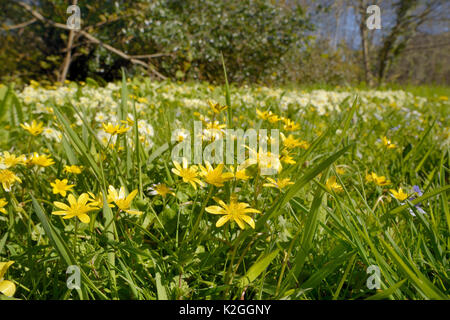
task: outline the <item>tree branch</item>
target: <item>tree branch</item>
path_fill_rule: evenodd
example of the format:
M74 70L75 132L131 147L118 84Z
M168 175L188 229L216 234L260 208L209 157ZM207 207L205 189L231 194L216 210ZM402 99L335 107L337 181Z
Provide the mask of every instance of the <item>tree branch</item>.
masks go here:
M26 3L20 1L16 3L21 6L26 10L38 20L46 24L48 24L56 28L77 32L77 33L86 38L92 42L101 46L107 50L121 57L126 60L130 61L131 63L140 65L144 67L148 70L156 75L163 80L167 78L156 70L150 65L139 59L129 55L126 53L103 42L89 33L83 30L75 31L69 27L67 25L55 22L42 16L38 11L34 10L31 6ZM67 49L69 52L69 46Z
M39 20L35 18L34 18L30 20L17 25L2 27L3 30L8 31L16 29L19 29L27 27L27 26L32 24Z

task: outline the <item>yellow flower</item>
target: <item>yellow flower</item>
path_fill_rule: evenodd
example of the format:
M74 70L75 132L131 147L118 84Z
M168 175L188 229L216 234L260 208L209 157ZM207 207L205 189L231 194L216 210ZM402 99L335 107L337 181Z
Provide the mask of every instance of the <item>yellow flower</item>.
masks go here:
M332 190L336 192L342 192L343 190L342 186L336 182L336 176L331 176L331 177L327 179L326 184L327 189L331 191Z
M69 194L68 199L70 206L66 204L61 202L55 201L54 204L57 208L61 209L61 211L55 211L51 214L58 215L64 215L63 219L69 219L77 216L79 220L84 223L89 223L90 219L87 213L93 211L100 209L98 207L94 207L91 203L87 203L89 199L89 195L86 193L82 193L77 201L73 194Z
M26 161L26 159L24 155L21 155L18 157L6 151L4 151L2 157L0 157L0 164L2 164L6 166L6 168L10 168L15 166L19 164L24 164Z
M336 167L336 172L338 175L342 175L345 174L345 170L346 172L345 168L341 167Z
M10 266L15 262L13 261L9 261L7 262L0 262L0 293L1 293L9 297L12 297L16 291L16 287L14 283L8 280L4 280L3 278L6 273L6 272Z
M385 147L388 147L386 148L391 149L396 148L396 145L391 142L392 141L386 138L388 137L384 136L382 139L382 141Z
M220 131L225 128L226 128L226 124L221 124L217 121L212 121L214 122L207 122L206 125L206 129L211 130L216 130Z
M0 170L0 183L2 184L3 188L6 192L10 192L11 190L11 185L16 181L20 183L22 182L20 178L15 175L14 172L10 171L11 170L3 169L5 170Z
M66 179L61 180L57 179L52 183L49 184L53 187L53 194L59 194L63 197L65 197L67 193L67 191L71 191L71 189L75 186L73 185L68 185L68 180Z
M33 120L31 124L31 125L25 122L24 124L20 124L20 126L34 136L36 136L42 133L43 131L43 122L41 122L37 123L36 120Z
M270 123L275 123L279 121L281 121L281 119L278 115L274 114L270 114L269 118L268 119Z
M281 137L283 142L283 145L288 149L292 149L298 147L303 146L304 143L305 142L295 138L294 137L291 133L288 137L285 137L285 135L281 133Z
M226 105L222 106L219 103L215 104L211 101L208 101L208 105L209 104L211 109L214 113L218 114L227 109L227 107Z
M302 140L300 143L299 147L302 149L306 149L305 150L309 148L310 146L310 144L306 141Z
M256 109L257 116L261 119L263 120L267 120L271 114L267 111L261 111L258 109Z
M284 130L289 131L295 131L299 129L300 128L300 124L298 124L287 118L285 118L283 119L284 123Z
M233 174L235 179L238 180L244 180L244 181L249 179L251 177L246 174L246 170L245 169L239 170L235 170L233 166L230 166L230 169Z
M269 183L264 183L263 186L266 187L271 187L276 188L280 190L286 187L286 186L294 184L295 183L291 181L290 178L278 179L278 181L275 181L277 180L271 178L267 178L267 181L268 179Z
M252 165L257 164L259 169L264 171L262 175L266 175L266 173L270 173L272 171L281 172L282 168L281 162L278 155L270 152L265 152L260 148L259 152L254 151L256 150L251 149L246 146L250 151L252 155L250 157L240 164L237 170L239 171L248 167ZM270 172L265 172L269 170Z
M8 203L5 198L0 198L0 212L6 214L7 212L5 208L5 207Z
M175 196L175 194L172 190L172 189L168 187L164 184L158 183L160 184L153 184L151 188L148 189L152 192L149 193L152 195L159 195L163 197L164 198L168 195L166 194L170 194L174 196Z
M226 204L221 200L216 198L216 200L220 206L210 206L205 209L208 213L214 214L225 215L216 222L216 227L220 227L230 220L235 221L241 229L245 228L244 222L248 223L254 230L255 226L255 221L249 216L245 214L250 213L261 213L260 211L252 208L248 208L250 204L239 202L238 203L236 195L232 195L230 200L230 204Z
M109 123L106 126L105 123L102 123L103 128L105 132L110 134L113 135L125 133L131 129L131 127L126 127L125 125L121 126L119 124L114 126L113 124Z
M197 166L194 165L190 167L188 167L187 159L183 157L182 163L183 161L183 168L177 161L173 161L175 168L172 168L172 172L182 178L184 182L189 183L193 186L196 191L197 189L197 184L201 185L202 186L204 185L202 181L201 180L197 178L198 174L197 170L198 170Z
M121 120L121 124L122 123L129 126L130 127L132 127L133 126L135 122L134 123L134 119L129 116L128 115L126 120ZM132 128L126 128L128 129L127 131Z
M84 168L83 167L83 166L72 165L70 166L66 165L64 169L65 172L68 173L76 174L80 174Z
M220 164L214 169L213 169L210 163L206 161L205 163L207 167L202 167L204 166L200 165L200 174L204 179L206 183L213 185L217 187L222 187L224 184L224 182L228 181L233 178L234 174L229 172L223 173L224 164Z
M35 152L27 162L28 164L41 166L43 167L47 167L53 165L55 162L47 155L39 155L39 154Z
M143 212L134 209L130 209L131 205L131 203L137 194L138 190L137 189L132 191L127 197L125 193L125 188L122 186L118 192L114 187L110 185L109 188L109 192L108 197L116 204L119 209L127 213L135 215L139 215L143 213Z
M375 173L373 172L370 174L366 175L366 181L369 182L374 182L376 185L381 186L385 186L391 184L391 181L385 178L387 177L383 176L379 176Z
M289 150L287 149L283 149L282 151L282 155L280 159L281 162L288 164L294 164L297 162L295 161L294 161L292 156L289 154Z
M399 200L399 201L403 201L409 196L401 189L403 188L399 188L398 191L394 190L395 189L390 189L391 194L392 192L393 197Z
M98 196L95 196L93 193L89 192L88 193L90 197L89 200L90 204L94 206L99 208L103 208L103 194L101 191ZM109 207L113 209L114 205L110 203L114 202L113 201L109 195L107 195L107 202Z

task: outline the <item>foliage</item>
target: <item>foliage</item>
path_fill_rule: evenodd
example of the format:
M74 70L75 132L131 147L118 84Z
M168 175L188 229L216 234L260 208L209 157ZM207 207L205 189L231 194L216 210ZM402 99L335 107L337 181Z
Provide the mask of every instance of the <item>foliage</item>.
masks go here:
M267 0L197 1L160 0L148 1L115 1L103 0L81 5L82 27L102 41L131 55L166 54L149 61L166 76L179 79L199 79L213 81L220 80L222 74L220 61L222 53L228 68L230 80L239 82L261 80L272 75L287 52L305 48L307 41L305 34L311 27L300 6L295 8L285 7ZM20 77L27 79L33 79L43 76L54 80L61 66L65 53L68 31L37 22L24 29L5 31L0 58L4 59L2 75L18 76L18 72L26 62L37 62ZM126 66L138 73L143 71L113 53L80 37L76 37L69 77L74 80L83 80L87 77L108 80L117 79L122 66ZM68 16L65 12L68 1L40 1L36 9L48 19L64 24ZM17 24L26 20L32 16L13 1L1 4L0 11L7 21Z
M448 260L450 220L448 205L449 179L449 97L432 92L423 97L406 92L341 89L304 91L254 86L221 88L205 83L154 82L146 78L123 79L122 84L110 83L103 88L93 81L48 87L35 82L20 92L4 86L0 89L1 181L0 242L0 261L14 261L4 278L17 284L15 297L21 299L238 299L448 299ZM212 125L231 128L280 129L284 134L282 148L292 159L281 158L282 170L270 180L259 174L257 163L244 169L247 177L233 178L216 171L209 177L198 175L203 188L172 163L171 152L176 144L171 135L192 134L193 120L202 120L204 126ZM254 230L249 223L243 230L232 220L218 227L219 201L246 203L256 211L245 213L255 221ZM68 187L63 185L54 190L51 184L56 179L68 179L68 185L75 185L67 193L79 200L91 193L88 205L82 204L76 210L88 209L89 222L58 214L70 198L58 192ZM67 265L77 265L81 267L82 287L77 291L66 288ZM372 264L381 269L381 287L379 291L367 289L367 269ZM11 180L4 170L10 170L18 179ZM222 173L235 173L227 164ZM409 196L400 201L400 188ZM205 137L203 147L209 144Z

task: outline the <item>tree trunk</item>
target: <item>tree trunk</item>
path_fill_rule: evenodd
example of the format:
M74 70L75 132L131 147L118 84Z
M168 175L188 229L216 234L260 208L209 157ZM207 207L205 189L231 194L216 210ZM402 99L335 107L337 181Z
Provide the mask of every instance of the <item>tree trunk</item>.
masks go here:
M62 70L59 77L58 82L62 83L66 80L72 57L72 49L73 41L75 34L74 30L70 30L66 50L67 48L67 52L62 66ZM77 5L77 0L73 0L71 5Z
M373 86L373 80L371 70L370 59L369 55L368 34L368 30L366 24L366 6L364 0L360 0L360 4L359 9L361 18L360 25L361 45L362 49L363 63L363 67L364 71L365 81L369 86Z

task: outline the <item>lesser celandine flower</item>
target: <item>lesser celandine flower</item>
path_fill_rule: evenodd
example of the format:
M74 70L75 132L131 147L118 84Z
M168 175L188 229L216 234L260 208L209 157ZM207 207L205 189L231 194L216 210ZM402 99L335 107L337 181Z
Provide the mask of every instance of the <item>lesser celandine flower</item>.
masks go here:
M183 158L182 162L183 166L181 168L181 166L177 161L173 161L175 168L172 168L172 172L182 178L184 182L189 183L192 185L195 190L197 190L197 184L198 184L202 186L204 185L202 181L196 177L198 177L198 170L197 166L194 165L189 167L186 158Z
M68 180L66 179L61 180L57 179L52 183L49 184L53 187L53 194L59 194L64 197L66 196L67 192L68 191L69 191L75 186L73 185L68 185Z
M103 198L103 194L101 191L98 196L94 195L92 192L88 192L89 196L90 196L89 200L90 204L96 207L103 208L104 201ZM113 201L109 195L107 195L106 199L109 207L112 208L115 206L112 203Z
M175 196L175 194L172 190L172 189L168 187L163 183L158 183L160 184L154 184L147 190L151 191L150 194L153 195L159 195L163 197L164 198L169 194Z
M400 201L405 201L403 200L407 199L408 195L403 191L401 187L397 191L393 189L390 189L390 191L393 197Z
M246 168L252 165L257 164L260 170L268 171L272 171L281 172L282 168L281 162L278 155L270 152L264 152L261 147L258 153L256 151L245 146L246 148L250 150L251 156L239 165L237 170L247 169Z
M232 179L234 175L230 172L227 172L223 173L224 164L219 164L214 170L210 163L206 161L205 163L206 167L201 166L200 164L200 175L204 178L205 182L211 185L213 185L217 187L220 187L224 186L224 182L228 181Z
M39 154L35 152L27 161L28 164L41 166L42 167L47 167L52 165L55 163L52 158L51 158L47 155L39 155Z
M82 170L84 169L83 166L71 165L70 166L66 165L64 169L64 172L68 173L77 174L81 174Z
M326 186L328 190L332 190L335 192L342 192L343 190L342 186L336 181L336 176L332 176L326 180Z
M367 175L366 176L366 181L370 182L374 182L376 185L381 186L385 186L391 184L391 181L385 178L387 177L383 176L379 176L375 173L373 172Z
M220 132L222 132L223 129L226 128L226 124L221 124L217 121L206 122L206 129L211 130L216 130Z
M306 141L302 140L299 145L298 147L302 149L306 150L310 147L310 143L309 143Z
M293 160L293 157L289 154L289 150L286 149L282 150L282 155L280 159L281 162L288 164L295 164L296 162L297 161Z
M267 120L270 116L271 114L267 111L261 111L258 109L256 109L257 116L261 119L263 120Z
M109 190L108 196L115 204L119 209L127 213L135 215L139 215L143 213L143 212L134 209L130 209L131 207L131 203L135 197L138 191L137 189L132 191L128 196L127 196L125 192L125 188L122 186L118 192L114 187L110 185L108 190Z
M124 124L123 126L117 125L114 126L113 124L109 123L105 125L105 123L102 123L103 128L105 132L110 134L113 135L125 133L131 129L131 127L126 127Z
M63 215L63 219L70 219L76 216L81 222L85 223L89 223L90 219L87 213L93 211L100 209L94 206L90 203L88 203L89 197L88 193L82 193L77 200L73 194L69 194L68 199L69 205L61 202L55 201L53 204L58 208L62 210L58 211L55 211L51 214L58 215Z
M230 220L236 222L241 229L245 228L244 222L250 225L254 230L255 226L255 222L251 217L246 214L251 213L260 213L260 211L252 208L249 208L249 204L240 202L237 201L236 195L232 195L230 199L230 204L225 204L225 202L219 199L215 199L220 206L212 206L206 207L206 211L212 214L225 215L216 222L216 227L220 227Z
M15 166L19 164L24 164L26 161L26 157L23 155L21 155L17 157L13 154L8 153L10 152L4 151L3 154L3 156L0 156L0 163L6 166L6 168L10 168Z
M268 177L267 180L270 182L268 183L264 183L263 186L266 187L270 187L280 189L280 190L290 185L294 184L295 183L291 181L290 178L278 179L276 180L272 178Z
M244 180L244 181L249 179L251 177L249 176L248 176L245 169L239 170L237 170L237 168L235 172L234 166L230 166L230 169L233 174L235 179L238 180Z
M43 122L39 122L39 123L35 120L33 120L30 126L28 123L20 124L20 126L34 136L36 136L42 133L44 129L43 128Z
M2 184L3 188L6 192L10 192L11 190L11 185L16 182L22 183L21 182L23 181L18 177L15 174L15 173L7 169L2 169L4 170L0 170L0 183Z
M0 293L1 293L9 297L13 296L16 290L16 286L13 282L8 280L4 280L4 276L9 267L15 262L13 261L9 261L7 262L0 262Z
M287 137L282 133L281 132L281 136L283 144L286 148L291 149L302 146L304 143L299 139L293 138L295 137L291 134Z
M391 149L396 148L396 145L391 142L391 140L389 140L385 135L382 139L383 144L386 148Z
M284 130L289 131L295 131L299 129L300 128L300 124L298 124L291 120L287 118L285 118L283 119L284 123Z
M224 105L223 106L218 103L216 103L216 104L211 101L208 101L208 105L209 104L212 111L216 114L218 114L227 109L227 107L228 106Z
M6 214L7 212L5 208L5 207L8 203L5 198L0 198L0 213L2 213Z

